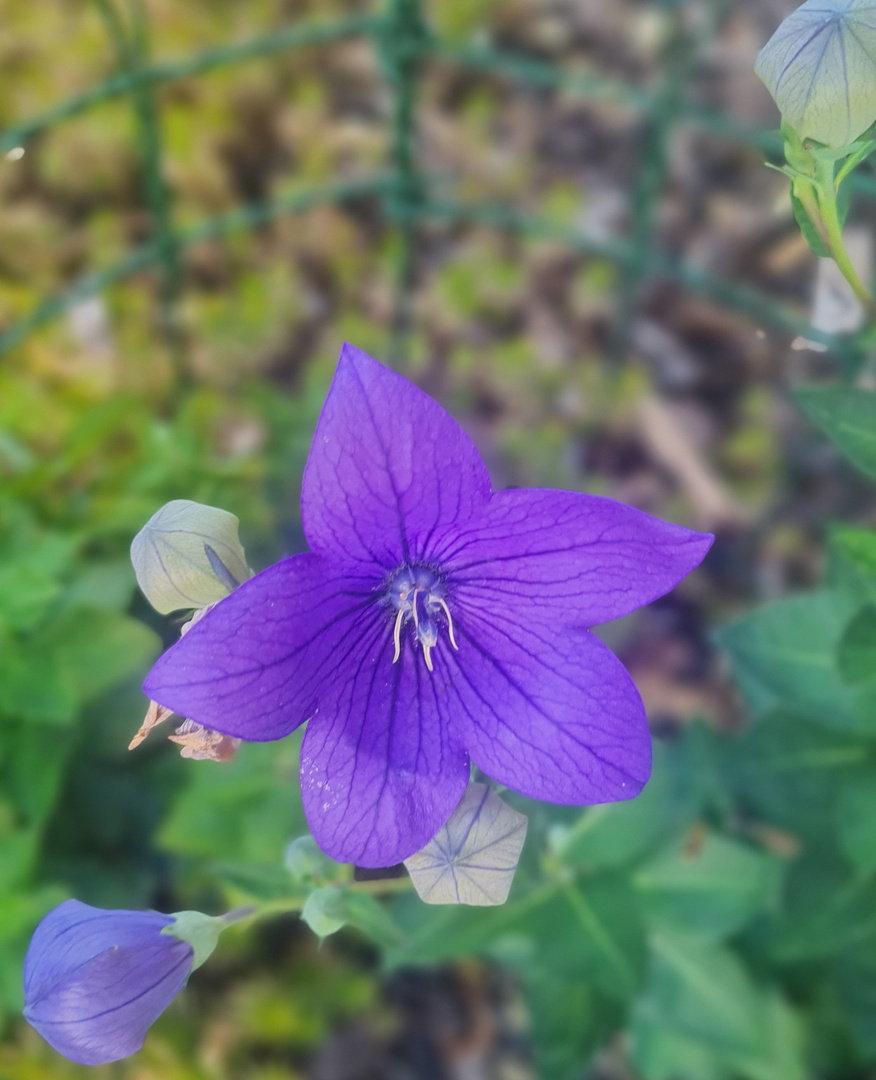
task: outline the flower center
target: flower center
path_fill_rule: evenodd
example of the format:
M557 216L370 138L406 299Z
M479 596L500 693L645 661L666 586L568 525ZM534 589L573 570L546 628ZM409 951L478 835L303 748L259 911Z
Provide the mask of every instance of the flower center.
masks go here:
M401 655L401 631L409 619L413 621L417 639L422 646L427 667L430 673L433 669L430 653L438 641L439 617L446 623L451 646L458 651L454 635L452 618L445 598L442 578L436 571L424 565L402 566L394 573L389 582L387 593L388 599L397 613L393 636L395 648L393 663L397 662Z

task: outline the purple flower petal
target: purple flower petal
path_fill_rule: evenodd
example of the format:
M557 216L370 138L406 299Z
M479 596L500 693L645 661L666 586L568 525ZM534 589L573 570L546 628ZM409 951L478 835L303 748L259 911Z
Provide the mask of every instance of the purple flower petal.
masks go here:
M144 683L144 690L153 700L209 729L251 741L268 741L286 736L314 713L325 685L354 661L358 641L376 619L385 624L385 617L375 602L379 579L356 577L317 555L303 554L280 562L247 581L215 607L158 660Z
M80 1064L97 1065L125 1058L141 1048L147 1030L185 984L193 964L192 946L162 931L174 918L153 912L106 911L70 899L49 913L36 929L24 963L25 1018L59 1053Z
M604 644L585 630L555 630L540 623L517 624L496 612L461 615L458 627L459 653L444 652L450 670L444 681L449 692L445 710L452 715L474 763L495 780L535 799L578 805L629 799L639 793L650 775L651 757L650 735L642 701L626 669Z
M669 591L701 562L715 538L663 521L611 499L570 492L546 490L509 490L494 495L482 517L459 539L449 536L434 553L435 561L446 566L467 607L475 605L488 612L500 608L563 625L592 626L627 614Z
M423 847L447 819L464 793L469 777L468 757L441 709L441 687L410 648L405 650L399 663L394 664L391 637L384 623L360 641L357 649L338 670L306 732L301 753L301 777L304 808L316 841L332 858L368 867L394 865Z
M314 550L341 559L391 569L423 557L433 535L449 525L462 525L485 507L491 491L488 473L470 438L440 405L411 383L352 346L344 344L338 367L317 426L302 485L302 518L308 542Z
M650 740L641 700L622 665L582 628L623 615L665 593L702 560L713 538L663 522L610 500L568 492L514 491L491 496L488 476L475 447L450 416L416 387L351 346L345 345L313 442L303 483L302 514L306 534L316 553L294 557L256 576L223 600L156 664L144 687L154 700L210 730L253 741L280 738L311 717L302 752L302 781L308 818L319 845L336 858L374 867L402 861L438 832L463 793L469 754L493 777L533 797L576 804L630 798L645 784L650 768Z

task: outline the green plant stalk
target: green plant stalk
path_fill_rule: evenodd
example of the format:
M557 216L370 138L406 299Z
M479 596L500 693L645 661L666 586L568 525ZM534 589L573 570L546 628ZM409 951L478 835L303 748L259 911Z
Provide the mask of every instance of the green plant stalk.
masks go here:
M834 162L830 161L816 162L815 177L819 216L815 217L810 216L818 229L819 218L824 228L824 241L842 274L856 295L866 306L872 316L876 316L876 305L871 295L862 282L849 256L844 244L837 205L837 194L834 176Z
M182 286L183 269L171 215L170 193L163 175L163 147L158 112L152 86L144 84L132 90L130 96L133 110L144 201L148 207L161 273L158 298L161 326L172 353L177 380L184 381L185 365L177 317L177 302ZM147 63L149 58L149 29L147 12L141 0L128 0L129 16L127 25L112 0L94 0L115 49L119 68L130 76Z
M416 237L417 209L423 196L424 182L419 170L416 153L416 103L423 53L428 42L428 34L422 20L419 0L386 0L384 28L379 40L379 53L385 78L392 96L391 138L388 164L396 183L383 199L386 217L397 225L399 245L395 268L394 296L389 357L396 367L403 368L407 358L407 348L413 321L413 288L416 265Z
M403 877L365 881L354 881L352 865L344 865L339 879L318 881L304 889L300 894L234 909L222 917L228 926L247 923L257 920L283 914L296 914L302 911L313 888L327 886L334 886L350 891L379 896L409 891L414 887L410 878L406 873Z
M825 247L832 251L831 241L822 217L819 201L816 190L810 182L799 179L792 181L793 192L805 210L812 224Z
M834 181L834 188L838 191L842 183L848 178L855 168L870 156L876 148L876 141L871 140L863 145L846 159Z

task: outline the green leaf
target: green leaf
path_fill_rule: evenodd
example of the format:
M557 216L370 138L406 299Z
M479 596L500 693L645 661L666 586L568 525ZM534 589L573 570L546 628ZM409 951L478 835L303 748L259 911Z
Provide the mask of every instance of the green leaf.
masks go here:
M725 780L747 814L790 832L791 837L821 838L832 829L837 792L857 767L868 758L871 751L867 744L842 733L814 725L799 715L785 711L777 711L763 717L742 734L725 740L722 758Z
M310 833L293 839L286 849L284 857L284 867L287 874L296 882L315 884L331 882L336 880L341 870L341 866L322 851Z
M634 1010L631 1025L634 1063L638 1071L648 1080L731 1080L731 1073L720 1053L699 1038L666 1025L662 1011L656 1007L652 995L638 1002Z
M876 604L876 534L873 530L847 527L842 527L831 531L828 544L827 582L831 587L841 591L853 598L858 606L867 603Z
M695 851L688 851L684 842L672 843L636 872L634 882L641 896L647 917L654 925L686 930L711 939L720 939L742 928L757 914L776 907L782 868L777 860L744 845L711 833Z
M839 790L837 815L840 838L846 852L855 864L867 874L876 869L876 768L872 767L859 771L845 780Z
M396 944L400 941L400 932L385 906L372 895L337 886L322 886L312 890L305 903L301 917L321 940L347 926L357 929L377 943L384 946Z
M719 1080L742 1077L746 1080L804 1080L809 1073L804 1054L803 1027L800 1018L776 990L756 983L734 952L679 931L662 931L653 938L653 956L646 993L637 1004L632 1025L634 1061L648 1080Z
M81 609L73 612L54 628L61 662L66 668L78 702L86 703L132 674L145 670L160 651L160 642L156 634L141 622L128 616L110 611Z
M159 844L169 852L210 859L223 865L231 863L247 866L281 866L285 850L291 836L306 829L298 779L298 744L301 736L293 736L275 744L246 743L232 760L219 766L194 764L189 773L189 784L179 795L159 834Z
M843 452L857 467L872 477L876 477L876 393L845 385L819 385L797 388L794 392L795 399L809 417Z
M79 707L134 673L145 669L161 648L157 635L142 623L126 615L110 611L76 609L50 623L41 631L23 638L8 638L0 643L0 712L27 720L66 724L72 720Z
M761 1027L761 1042L756 1050L729 1054L728 1059L734 1076L743 1076L752 1080L805 1080L810 1074L805 1051L806 1026L802 1018L776 990L764 994L760 1005Z
M226 895L231 905L240 906L252 903L268 903L276 901L288 901L290 908L304 903L309 891L309 887L294 879L284 867L276 865L244 865L233 863L215 863L210 866L210 875L215 875L226 889Z
M11 637L4 640L0 636L0 714L10 718L58 724L68 723L75 717L78 700L67 666L56 641L38 637L33 638L27 643Z
M632 996L641 981L645 959L644 926L637 896L626 882L614 877L600 877L581 882L549 883L511 899L499 910L452 907L424 909L422 904L400 903L400 921L409 929L405 948L389 957L390 963L432 962L462 955L488 955L526 970L535 962L561 977L582 978L613 998L625 1000Z
M831 975L843 1021L847 1024L859 1046L861 1056L871 1062L876 1056L876 944L865 948L855 948L840 958L832 968Z
M8 627L19 630L32 629L43 618L60 591L62 578L68 571L80 540L69 536L50 535L42 538L34 538L25 546L13 545L13 552L4 551L0 560L0 619Z
M301 918L321 940L341 930L347 924L347 896L340 888L332 886L323 886L312 890L308 896L301 913Z
M757 986L738 958L728 949L682 931L664 929L652 936L652 962L645 994L654 1021L679 1034L703 1043L715 1053L739 1055L757 1053L762 1044L761 1003Z
M800 712L821 725L856 732L876 734L876 712L872 696L848 686L841 678L836 661L839 642L858 606L854 599L838 591L824 590L794 596L758 609L724 628L718 635L719 642L731 655L734 669L753 705L760 711L779 705Z
M616 868L637 860L654 849L661 840L683 829L694 820L706 799L712 764L705 729L700 725L691 725L679 738L666 743L655 742L652 776L643 791L634 799L619 803L599 805L587 808L578 820L569 827L556 827L551 834L552 844L565 864L590 871Z
M876 606L869 605L856 614L848 626L840 641L838 649L838 668L843 679L850 684L867 684L876 685Z
M839 956L848 951L876 946L876 888L869 879L851 874L849 865L836 849L835 841L828 837L819 845L809 845L789 866L784 893L784 912L777 924L769 952L775 961L785 964L809 960L821 960Z
M74 737L71 731L43 725L19 722L0 725L0 787L11 802L20 821L40 826L52 812L56 804Z
M534 964L520 974L532 1025L532 1042L539 1076L545 1080L580 1080L584 1065L595 1051L624 1024L623 1004L600 993L580 978L572 979L557 978L557 974Z
M60 615L74 608L95 608L122 613L128 606L136 585L134 571L129 558L113 560L106 560L82 567L63 592L60 605Z

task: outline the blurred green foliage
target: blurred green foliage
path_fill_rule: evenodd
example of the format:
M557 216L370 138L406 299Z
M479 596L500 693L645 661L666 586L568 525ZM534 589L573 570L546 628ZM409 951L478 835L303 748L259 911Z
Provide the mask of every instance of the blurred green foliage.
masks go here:
M319 936L351 926L338 949L299 937L294 954L233 932L187 994L157 1025L141 1057L112 1074L140 1078L291 1077L334 1027L361 1015L386 1028L369 939L391 969L482 955L513 969L526 996L537 1063L544 1080L578 1080L592 1056L623 1033L630 1062L646 1080L782 1080L862 1072L876 1061L876 532L846 526L831 534L825 585L747 613L720 633L752 721L732 732L696 720L658 742L653 780L634 802L579 811L507 799L530 817L530 833L511 899L500 911L426 907L408 892L380 902L336 868L285 857L289 841L306 831L297 786L297 741L248 746L227 766L181 762L157 734L133 756L126 749L146 706L137 684L175 625L155 618L136 594L127 554L131 536L169 498L193 498L237 513L248 558L257 570L302 544L296 499L307 448L342 338L384 354L401 242L367 215L327 207L194 246L176 328L159 325L154 277L125 281L9 355L0 374L0 1006L14 1038L0 1050L0 1072L11 1079L83 1077L16 1024L23 950L40 915L68 894L104 906L220 907L251 901L299 909ZM645 390L642 372L560 364L523 329L491 336L484 328L514 324L545 254L474 228L460 257L435 266L420 290L422 334L412 338L408 367L422 374L426 339L461 338L447 355L441 391L457 413L503 416L483 437L493 449L502 483L581 486L585 471L568 450L574 438L627 411ZM161 92L161 131L176 225L383 165L388 139L383 120L334 126L335 62L319 51L306 59L278 56L240 72L223 67ZM23 159L24 182L0 162L0 316L6 324L96 260L106 265L143 238L140 164L128 103L116 100L47 131ZM58 2L50 19L22 0L1 0L9 93L0 94L0 118L8 125L86 87L110 62L99 20ZM273 29L282 4L261 0L242 6L224 1L156 14L157 49L181 54ZM843 385L799 390L798 402L859 469L876 479L876 395ZM572 184L551 181L532 194L535 165L522 159L466 177L464 192L531 198L561 231L576 209ZM724 452L747 492L778 466L764 402L752 391L745 406L749 419ZM464 96L455 146L464 154L480 150L497 121L501 94L477 86ZM619 284L617 263L595 259L575 268L565 299L572 311L604 304ZM436 27L450 42L475 42L493 1L444 0L428 6ZM318 2L293 4L296 18L349 14L349 4ZM343 76L362 80L362 56L352 46ZM591 491L606 485L605 475L586 476Z

